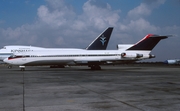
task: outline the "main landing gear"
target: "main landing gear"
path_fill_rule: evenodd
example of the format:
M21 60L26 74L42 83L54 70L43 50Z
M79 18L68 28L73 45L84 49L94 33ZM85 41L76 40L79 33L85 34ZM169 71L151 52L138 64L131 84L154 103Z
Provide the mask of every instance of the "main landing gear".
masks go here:
M101 67L98 65L92 65L88 66L91 67L91 70L101 70Z
M50 68L65 68L65 66L63 65L51 65Z

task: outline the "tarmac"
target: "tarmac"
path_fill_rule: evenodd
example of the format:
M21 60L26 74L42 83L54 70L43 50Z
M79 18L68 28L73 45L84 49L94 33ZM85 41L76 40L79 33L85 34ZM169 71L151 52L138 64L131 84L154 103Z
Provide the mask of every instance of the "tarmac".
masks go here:
M96 70L91 70L86 66L75 66L63 68L35 67L26 67L26 71L20 71L19 67L13 67L11 70L4 66L0 66L0 111L180 111L180 66L157 66L129 65L119 65L117 66L102 66L102 70L94 71Z

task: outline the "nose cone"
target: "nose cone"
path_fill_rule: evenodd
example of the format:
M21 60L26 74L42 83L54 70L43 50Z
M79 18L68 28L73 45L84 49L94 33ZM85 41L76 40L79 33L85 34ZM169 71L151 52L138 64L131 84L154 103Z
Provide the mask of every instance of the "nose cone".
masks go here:
M3 61L3 62L8 63L9 63L8 57L7 59L6 57Z

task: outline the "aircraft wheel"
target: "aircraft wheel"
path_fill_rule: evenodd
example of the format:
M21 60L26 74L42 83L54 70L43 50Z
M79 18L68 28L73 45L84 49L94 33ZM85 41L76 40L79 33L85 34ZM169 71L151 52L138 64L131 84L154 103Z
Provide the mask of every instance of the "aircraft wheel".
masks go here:
M93 66L91 66L91 70L95 70L95 67Z
M98 66L96 66L96 70L101 70L101 68L98 64Z
M50 68L65 68L65 66L63 65L51 65Z
M93 65L92 67L91 65L91 70L101 70L101 67L98 65Z
M8 69L11 69L13 67L10 65L9 64Z

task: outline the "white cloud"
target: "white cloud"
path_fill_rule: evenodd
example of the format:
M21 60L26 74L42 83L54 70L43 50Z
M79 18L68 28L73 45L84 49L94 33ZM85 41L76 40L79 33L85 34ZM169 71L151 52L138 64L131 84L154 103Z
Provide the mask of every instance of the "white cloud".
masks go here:
M150 24L149 22L142 18L135 20L131 20L127 27L129 28L129 31L133 31L133 32L142 34L146 32L156 32L156 31L158 28Z
M120 14L120 10L113 11L111 8L112 7L108 4L106 4L106 8L99 7L93 4L91 4L91 0L87 1L83 6L83 10L84 14L83 13L82 17L85 21L85 19L90 23L87 25L96 25L94 26L100 29L101 29L109 25L110 26L116 26L116 23L117 25L119 18L120 20L119 12Z
M57 37L55 41L53 42L57 45L62 44L64 44L64 42L63 37Z
M132 18L130 19L138 18L144 16L150 15L151 13L151 11L146 4L142 3L141 2L140 6L137 7L132 10L131 9L128 13L128 16Z
M22 35L27 35L28 34L28 30L27 32L23 27L19 27L14 30L10 28L9 28L5 30L3 28L2 33L2 35L6 37L5 39L10 40L15 40L20 39L18 38L24 36Z
M165 2L165 0L146 0L146 2L141 3L141 4L128 12L128 17L129 15L130 19L137 19L143 17L148 16L152 13L153 9L157 8L157 7Z
M45 0L47 1L49 6L51 7L49 8L58 9L65 9L66 11L67 8L64 2L64 0Z
M57 4L61 4L63 2L59 1L61 3L56 3L59 2L55 0L54 2L54 0L50 2L49 0L50 5L51 3L53 7L54 5L53 9L51 9L48 7L44 5L40 6L38 9L37 15L38 15L40 23L41 22L45 22L43 23L47 24L52 27L59 27L63 25L67 25L69 22L70 21L74 18L75 14L74 12L66 7L64 8L64 5L57 6ZM59 7L62 6L63 6L63 7Z

